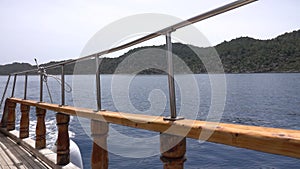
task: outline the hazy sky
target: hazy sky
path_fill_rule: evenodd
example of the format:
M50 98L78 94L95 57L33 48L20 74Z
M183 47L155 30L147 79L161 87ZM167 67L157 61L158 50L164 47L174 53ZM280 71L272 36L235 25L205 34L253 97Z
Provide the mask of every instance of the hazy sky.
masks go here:
M189 18L233 1L231 0L198 0L194 1L184 0L111 0L107 1L99 0L53 0L49 1L35 0L0 0L0 53L1 57L0 64L5 64L15 62L25 62L34 63L32 58L37 57L41 63L53 60L63 60L71 58L77 58L86 43L98 30L112 22L126 16L144 13L158 13L171 15L183 19ZM260 39L268 39L273 38L280 34L300 29L300 0L261 0L248 5L234 10L196 24L195 25L208 39L213 45L239 37L244 36L248 36Z

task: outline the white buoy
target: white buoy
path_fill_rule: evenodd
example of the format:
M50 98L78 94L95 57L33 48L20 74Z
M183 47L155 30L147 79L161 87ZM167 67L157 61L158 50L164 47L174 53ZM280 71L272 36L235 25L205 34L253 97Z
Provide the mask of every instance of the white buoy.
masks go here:
M70 139L70 162L77 166L78 167L82 169L83 169L83 163L82 161L81 154L80 150L78 146L75 142ZM57 148L55 144L52 149L53 152L57 153Z

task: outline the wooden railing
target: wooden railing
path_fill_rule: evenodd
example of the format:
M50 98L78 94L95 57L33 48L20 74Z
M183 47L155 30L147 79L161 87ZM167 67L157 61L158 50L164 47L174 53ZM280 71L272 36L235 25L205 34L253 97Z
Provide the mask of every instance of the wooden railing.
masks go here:
M37 122L35 132L35 140L34 144L30 144L31 138L28 142L29 132L29 125L30 105L25 103L21 103L20 108L21 110L20 129L18 134L15 133L16 123L16 105L18 103L8 99L5 101L5 105L0 125L1 128L0 131L9 136L13 138L19 144L20 144L30 151L35 156L40 158L52 168L62 168L59 166L69 166L67 168L78 168L74 165L70 164L69 137L68 128L70 115L59 113L56 114L56 118L58 131L58 135L56 143L57 148L56 152L57 157L53 159L53 157L48 155L56 153L48 153L50 150L46 149L46 128L45 121L46 109L41 108L37 106L35 110L37 119ZM23 142L22 140L27 140Z
M28 137L29 128L29 106L36 107L37 122L36 131L36 139L35 148L40 149L45 148L46 143L45 136L45 116L46 110L57 112L56 117L58 130L57 147L57 159L56 161L58 165L66 165L70 162L68 128L70 115L91 119L91 131L93 139L93 149L91 159L91 168L108 168L107 136L108 136L109 123L153 131L161 133L160 138L161 160L165 168L183 168L185 159L186 145L186 138L198 139L202 139L200 134L204 132L211 132L211 135L206 141L270 153L282 155L296 158L300 158L300 130L293 130L241 125L221 123L217 123L186 119L175 121L165 121L163 117L157 116L141 115L117 112L103 111L96 112L90 109L65 106L15 98L7 98L6 103L5 110L2 118L1 125L10 131L15 129L15 114L16 103L21 104L21 111L22 113L20 125L20 132L19 137L24 138ZM176 145L171 148L170 145Z
M23 144L35 154L37 154L46 147L46 132L45 119L46 111L49 110L56 112L56 116L58 132L56 158L54 159L48 155L45 159L52 167L57 168L55 165L64 166L69 165L70 160L69 139L68 131L70 116L80 116L91 120L91 131L93 139L93 149L91 159L92 168L108 168L107 138L109 131L109 123L116 124L158 132L160 132L161 160L165 168L183 168L185 159L186 145L186 138L196 139L238 147L276 154L288 156L296 158L300 158L300 131L283 129L260 127L230 124L209 122L185 119L176 121L178 118L176 112L176 102L173 70L171 33L181 28L209 18L256 1L257 0L239 0L170 26L125 44L73 60L63 62L46 67L38 67L38 70L28 70L14 73L9 75L3 95L0 104L0 108L5 98L11 76L14 76L11 98L8 98L5 105L0 130L13 137L21 144L29 137L29 116L30 106L36 108L36 112L37 120L35 140L34 145L25 143ZM117 112L103 111L96 111L88 109L65 106L65 74L64 70L66 65L88 59L94 59L97 64L96 77L96 94L97 110L101 110L101 105L99 57L105 54L111 53L125 49L157 37L162 35L166 35L166 51L168 59L168 78L169 92L170 118L166 118L157 116L141 115ZM61 66L61 105L45 103L43 103L43 78L47 77L46 68L57 68ZM40 75L40 95L39 102L27 100L27 83L28 73L38 72ZM25 75L24 88L24 99L14 98L14 92L18 75ZM21 111L20 128L18 136L15 135L16 115L16 104L20 104ZM204 133L209 133L209 136Z

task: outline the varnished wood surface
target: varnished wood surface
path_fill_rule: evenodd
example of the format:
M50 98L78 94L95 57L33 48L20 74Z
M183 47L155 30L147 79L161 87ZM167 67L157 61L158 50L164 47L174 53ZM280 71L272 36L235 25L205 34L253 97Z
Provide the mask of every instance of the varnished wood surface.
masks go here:
M15 122L16 114L15 110L16 106L16 103L10 102L6 103L9 105L7 105L8 109L7 124L7 130L10 131L15 129Z
M45 120L46 110L44 109L42 109L38 107L36 107L37 124L36 127L36 141L35 148L38 149L42 149L46 147L46 131Z
M163 168L166 169L183 169L184 167L184 163L186 160L185 156L186 150L186 138L184 137L171 135L162 133L161 135L160 133L160 146L161 156L161 160L163 163Z
M20 125L20 133L19 137L21 138L25 138L29 137L29 114L30 106L25 105L21 105L20 107L22 115L21 114Z
M35 101L18 99L19 98L9 98L9 101L37 107L58 112L64 113L69 115L78 116L94 120L105 121L111 123L158 132L163 132L175 135L212 142L238 147L250 149L264 152L282 155L298 158L300 158L300 130L293 130L262 127L232 124L208 122L195 120L187 120L189 119L174 121L164 121L163 117L116 112L104 111L95 112L91 109L79 108L68 106L60 106L55 104L45 103L39 103Z
M57 145L57 164L60 165L65 165L69 163L70 161L70 149L69 151L70 143L69 138L68 127L70 119L70 116L65 114L59 113L57 113L56 116L57 126L58 130Z
M25 169L33 169L31 168L38 169L44 169L49 168L49 167L45 165L39 160L33 156L20 146L10 139L5 136L1 133L0 134L0 168L3 169L18 169L16 168Z
M108 169L108 165L109 161L107 147L107 139L108 135L109 127L108 123L100 121L95 120L91 120L91 131L93 139L93 146L91 160L91 168L94 169Z
M23 163L24 164L29 162L33 160L40 159L39 163L43 164L49 168L60 169L76 169L79 168L72 163L68 163L63 165L57 165L57 157L60 152L56 153L46 148L46 140L45 133L46 135L45 119L46 109L36 107L37 124L36 127L36 139L35 141L28 137L29 123L29 117L28 119L29 111L29 106L23 103L20 107L21 114L22 112L20 123L20 131L14 130L15 126L16 115L16 103L6 100L5 104L4 113L1 121L0 128L0 135L12 142L6 142L6 140L1 138L0 141L0 146L2 146L2 150L0 147L1 158L0 159L0 169L5 168L40 168L33 165L30 167L24 167ZM22 152L14 147L18 147L23 150L28 150L23 152ZM67 150L69 153L69 145L67 145ZM24 152L31 156L28 158ZM4 143L9 143L10 145L6 146ZM68 115L62 114L62 116L70 116ZM11 150L17 150L12 152ZM20 156L20 159L16 158ZM62 123L65 124L65 122Z

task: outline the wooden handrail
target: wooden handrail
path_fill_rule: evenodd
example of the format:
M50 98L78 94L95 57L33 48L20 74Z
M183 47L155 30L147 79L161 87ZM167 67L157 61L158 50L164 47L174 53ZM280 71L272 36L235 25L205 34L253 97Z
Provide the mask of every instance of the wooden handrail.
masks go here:
M56 159L52 158L49 152L53 152L46 149L46 128L45 121L46 109L36 106L32 106L36 108L36 113L37 121L35 133L36 132L35 141L33 145L30 138L28 141L29 133L29 118L30 106L27 104L21 104L20 109L21 113L20 126L19 136L16 135L15 125L16 115L16 106L17 102L13 102L11 99L6 99L5 104L4 111L2 117L0 127L1 125L0 131L6 135L10 137L23 146L35 155L44 160L50 166L54 168L65 168L59 166L66 166L66 168L79 168L70 162L70 155L69 146L70 146L68 130L69 120L69 115L61 113L57 113L56 115L58 132L58 136L56 144ZM27 140L22 142L22 139ZM48 157L43 156L47 155Z
M19 98L8 98L9 102L18 103L30 106L32 106L63 113L69 115L82 117L94 120L104 121L110 123L153 131L186 137L194 139L201 139L200 134L204 132L212 132L212 134L206 141L217 143L238 147L287 156L296 158L300 158L300 130L294 130L251 126L232 124L208 122L195 120L163 121L163 117L155 116L133 114L117 112L105 111L94 112L93 110L84 108L79 108L68 106L61 106L56 104L44 103L40 103L36 101L17 99ZM169 130L171 126L173 129Z

